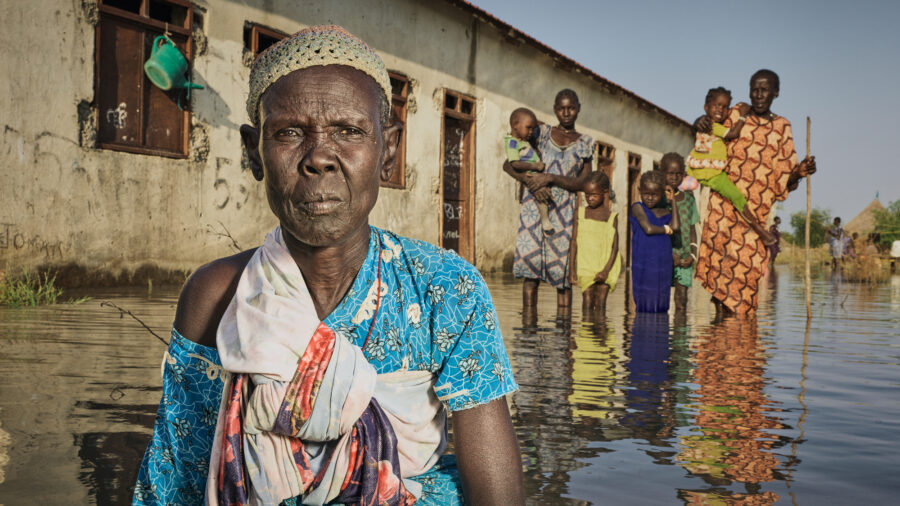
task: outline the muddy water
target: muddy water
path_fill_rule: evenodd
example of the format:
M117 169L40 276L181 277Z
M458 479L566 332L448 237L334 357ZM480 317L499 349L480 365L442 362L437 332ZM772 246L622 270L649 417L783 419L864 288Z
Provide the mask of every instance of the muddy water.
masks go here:
M520 285L507 276L489 278L520 392L509 398L523 453L527 493L532 504L766 504L889 503L900 491L900 309L900 276L874 289L821 278L814 285L815 317L807 334L802 285L787 270L770 277L755 321L730 320L713 324L709 305L695 289L687 319L627 314L621 287L611 295L607 318L586 322L577 309L573 316L556 315L554 294L543 288L537 314L521 315ZM164 346L133 320L99 304L106 299L134 312L157 333L168 338L177 289L94 291L94 299L82 305L0 310L0 504L127 504L161 393L159 367Z

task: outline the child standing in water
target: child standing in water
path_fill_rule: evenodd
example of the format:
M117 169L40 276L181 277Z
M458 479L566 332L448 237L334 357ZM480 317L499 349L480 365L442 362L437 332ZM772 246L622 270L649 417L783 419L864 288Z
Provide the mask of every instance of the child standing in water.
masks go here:
M532 135L533 130L537 125L537 119L533 112L526 108L519 108L513 111L509 119L510 127L510 134L504 137L504 142L506 157L515 171L531 174L543 172L545 167L538 153L531 145L528 140ZM551 236L556 232L549 218L549 202L535 194L536 204L541 221L541 226L544 233ZM520 187L520 201L521 199L521 185Z
M780 217L776 216L769 230L775 240L773 244L768 246L769 260L770 266L774 266L775 260L780 251L780 236L781 234L779 228L781 221Z
M673 272L673 253L671 236L679 230L679 205L674 198L674 193L671 189L667 190L665 177L661 171L652 171L643 174L640 180L639 189L641 201L632 205L630 219L632 227L631 269L633 298L638 312L660 313L668 311ZM664 200L667 196L672 205L671 213L664 206Z
M697 132L694 147L687 159L687 173L697 179L699 183L712 189L734 205L740 214L760 237L765 245L771 245L775 240L746 206L747 202L746 198L735 185L724 171L727 166L727 148L725 143L738 137L744 124L743 119L739 120L729 129L722 125L728 114L732 98L730 91L722 87L709 89L706 96L704 110L713 123L711 134Z
M673 152L664 154L660 162L660 169L665 175L667 187L673 194L672 201L677 203L680 229L671 236L672 242L672 250L673 270L672 285L674 289L674 300L676 312L682 312L686 310L688 291L692 284L693 274L693 265L697 257L698 243L695 224L700 221L695 200L691 192L681 190L682 183L686 176L683 156Z
M826 230L832 258L832 267L836 270L843 261L845 245L846 245L845 237L845 233L841 225L841 217L835 217L833 221L833 226Z
M591 173L582 188L588 207L578 207L576 231L572 247L572 257L575 263L573 271L577 274L577 281L583 292L583 311L598 311L605 312L607 296L615 287L620 273L621 265L617 227L617 213L610 210L610 182L602 167L612 162L607 160L597 164L600 170Z

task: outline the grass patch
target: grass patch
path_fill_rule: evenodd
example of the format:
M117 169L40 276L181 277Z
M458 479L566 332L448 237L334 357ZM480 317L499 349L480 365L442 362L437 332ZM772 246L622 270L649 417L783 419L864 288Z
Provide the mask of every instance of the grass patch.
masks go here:
M859 256L856 258L845 258L842 266L843 276L846 281L871 284L884 282L890 279L890 275L888 263L883 261L876 256L868 255L870 256Z
M0 306L15 307L35 307L40 305L55 304L64 291L55 285L55 276L48 272L32 276L26 269L20 276L13 278L3 277L0 281ZM66 302L72 304L79 304L91 299L88 297L82 297L77 299L70 299Z
M855 258L844 257L841 267L843 281L871 284L884 282L890 279L889 265L888 261L872 255L859 255ZM805 247L782 242L782 251L776 259L776 264L787 265L794 273L803 274L805 263ZM829 248L826 244L810 250L811 271L813 275L831 271L831 257Z

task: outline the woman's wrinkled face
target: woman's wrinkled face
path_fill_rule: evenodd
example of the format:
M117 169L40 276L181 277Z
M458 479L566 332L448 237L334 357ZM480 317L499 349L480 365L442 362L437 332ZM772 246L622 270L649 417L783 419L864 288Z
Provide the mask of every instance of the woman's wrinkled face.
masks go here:
M382 168L393 163L393 150L387 149L381 119L381 91L373 79L360 71L344 66L330 65L299 70L279 79L264 93L260 106L260 131L259 154L270 207L279 220L283 230L301 243L312 246L326 246L339 244L353 232L368 224L368 216L377 199Z
M750 93L751 109L755 115L764 115L770 113L771 104L778 95L778 90L775 89L769 77L765 76L759 76L750 81Z
M571 128L577 119L580 109L580 105L570 97L566 96L561 96L556 102L554 106L554 112L561 126Z
M654 208L664 199L664 188L660 185L653 182L645 181L641 181L639 189L642 203L649 208Z

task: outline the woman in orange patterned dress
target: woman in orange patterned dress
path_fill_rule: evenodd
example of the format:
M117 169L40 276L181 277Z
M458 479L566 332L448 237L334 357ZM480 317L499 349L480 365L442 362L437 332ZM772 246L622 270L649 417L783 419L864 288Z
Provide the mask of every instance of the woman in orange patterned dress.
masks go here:
M739 104L731 109L724 126L729 127L744 115L746 120L738 138L728 144L728 162L726 171L737 187L747 197L747 205L760 222L765 223L775 202L785 200L789 192L797 188L800 179L816 171L815 157L808 157L798 164L789 120L770 112L770 106L779 93L779 78L774 71L763 69L754 73L750 80L750 105ZM697 263L696 277L711 294L718 313L727 312L746 314L756 311L759 280L764 272L768 256L767 249L758 236L727 202L718 193L712 192L707 209ZM693 124L701 133L711 130L711 121L704 115Z

